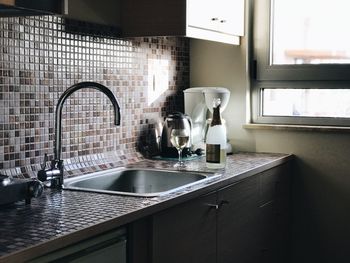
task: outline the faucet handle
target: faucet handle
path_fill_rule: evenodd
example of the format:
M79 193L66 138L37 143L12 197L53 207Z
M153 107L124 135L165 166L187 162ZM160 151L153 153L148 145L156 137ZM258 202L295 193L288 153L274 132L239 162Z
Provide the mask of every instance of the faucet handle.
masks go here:
M48 157L46 152L44 155L44 159L42 164L41 165L41 169L44 170L45 170L47 161L48 161Z

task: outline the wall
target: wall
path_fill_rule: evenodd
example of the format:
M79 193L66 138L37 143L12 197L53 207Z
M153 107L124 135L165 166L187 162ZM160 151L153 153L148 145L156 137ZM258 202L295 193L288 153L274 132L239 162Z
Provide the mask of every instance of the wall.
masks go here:
M235 151L247 151L292 153L296 155L295 170L293 178L293 221L292 262L300 263L305 262L348 262L350 257L348 246L350 231L350 164L349 160L350 152L350 133L313 132L264 130L247 130L241 127L245 124L248 112L247 95L249 91L249 85L246 75L246 38L240 46L232 46L198 40L191 40L190 63L190 86L214 86L219 85L229 88L231 92L230 102L224 116L228 123L228 135Z
M93 161L107 152L116 152L113 158L115 162L122 161L134 156L140 142L146 142L147 133L167 112L183 109L183 99L182 90L188 87L189 79L189 47L188 40L180 38L146 38L118 39L111 27L71 21L55 16L0 18L0 172L13 175L35 176L46 152L52 160L54 141L54 119L55 107L60 96L71 85L83 81L94 81L109 87L117 98L121 108L121 125L117 128L113 123L113 111L111 103L105 95L91 89L82 90L77 92L64 103L63 111L62 158L66 160L66 164L83 162L88 157Z

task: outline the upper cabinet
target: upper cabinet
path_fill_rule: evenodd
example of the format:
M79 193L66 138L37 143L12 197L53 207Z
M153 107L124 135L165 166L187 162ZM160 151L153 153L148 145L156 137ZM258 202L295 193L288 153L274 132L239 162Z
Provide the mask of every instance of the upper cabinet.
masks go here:
M87 22L116 27L120 28L120 0L71 0L67 1L66 7L67 11L66 18Z
M53 14L64 14L66 10L65 9L65 5L67 0L33 0L29 1L19 0L0 0L0 16L11 16L30 15Z
M123 36L135 37L138 36L184 36L238 45L240 42L240 38L244 33L244 0L171 0L167 1L161 0L122 0L121 7L121 26Z
M196 28L200 29L213 31L231 35L243 36L244 30L243 22L244 16L244 0L218 0L214 1L208 0L187 0L187 26L191 28Z

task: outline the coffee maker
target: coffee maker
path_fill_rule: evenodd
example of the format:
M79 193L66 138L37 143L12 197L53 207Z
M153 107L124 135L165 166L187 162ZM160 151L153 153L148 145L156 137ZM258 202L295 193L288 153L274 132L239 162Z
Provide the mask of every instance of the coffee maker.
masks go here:
M205 142L206 132L209 124L210 125L213 107L213 98L221 98L221 103L220 112L222 113L225 109L228 103L230 96L230 92L227 88L219 87L192 87L194 88L189 88L184 91L185 112L192 120L192 149L199 149L197 148L205 149ZM225 121L223 118L222 121L225 125ZM232 147L228 147L229 150Z

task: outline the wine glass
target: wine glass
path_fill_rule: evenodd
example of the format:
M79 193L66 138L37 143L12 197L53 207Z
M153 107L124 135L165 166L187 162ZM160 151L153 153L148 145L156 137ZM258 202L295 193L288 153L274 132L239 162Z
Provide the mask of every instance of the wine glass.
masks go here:
M183 149L187 144L189 140L190 136L190 132L188 129L184 129L178 128L180 129L174 128L171 131L171 135L170 140L173 146L177 149L178 153L178 162L173 166L176 167L183 167L185 166L183 161L182 160L182 151Z

